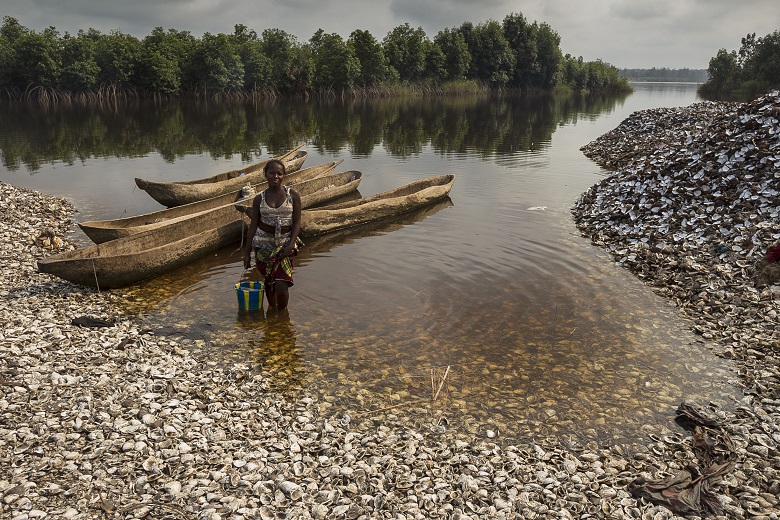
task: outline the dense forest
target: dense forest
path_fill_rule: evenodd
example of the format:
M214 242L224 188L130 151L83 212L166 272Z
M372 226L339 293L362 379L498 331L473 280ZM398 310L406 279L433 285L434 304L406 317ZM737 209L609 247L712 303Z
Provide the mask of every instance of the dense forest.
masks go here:
M266 29L260 34L243 25L236 25L233 34L205 34L198 39L187 31L157 28L141 39L115 30L107 34L94 29L80 30L77 35L59 33L53 26L38 33L21 25L17 19L5 15L0 31L0 96L10 99L71 100L191 96L233 98L273 98L279 96L380 96L410 93L442 94L490 90L600 92L627 92L631 88L614 67L599 60L588 62L561 52L559 35L546 23L528 22L522 14L512 13L501 22L493 20L475 25L465 21L460 27L443 29L430 39L421 28L412 28L408 23L394 28L381 41L367 31L355 29L347 39L320 29L304 44L281 29Z
M780 88L780 31L775 31L762 38L757 38L754 32L741 39L741 46L739 51L720 49L715 57L710 60L708 70L709 80L698 88L704 96L731 97L737 99L751 99L773 88Z
M625 68L619 70L620 75L631 81L666 82L683 82L704 83L708 78L707 69L690 69L686 68L680 69L658 68L653 67L649 69L629 69Z

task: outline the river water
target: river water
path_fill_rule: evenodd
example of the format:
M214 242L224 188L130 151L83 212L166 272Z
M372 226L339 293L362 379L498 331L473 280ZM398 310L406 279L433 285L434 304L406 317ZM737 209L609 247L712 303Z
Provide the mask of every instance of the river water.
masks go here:
M277 390L296 395L307 392L321 401L323 411L345 421L403 419L424 431L454 430L473 436L485 435L509 442L554 437L578 444L640 443L646 435L678 429L673 421L677 404L686 399L730 407L737 392L729 383L736 375L690 329L677 310L578 233L570 212L578 196L606 174L578 149L614 127L635 110L666 106L683 106L698 101L694 84L635 84L635 92L623 98L514 97L314 103L282 103L237 107L220 105L109 107L99 109L0 107L1 180L71 199L78 209L77 221L127 216L162 208L134 186L133 177L164 181L197 178L236 168L303 143L308 155L304 167L343 158L339 170L361 170L363 197L432 175L455 173L456 180L448 200L409 215L345 233L309 239L297 261L288 316L238 312L232 285L246 276L237 244L162 277L118 292L126 296L127 311L144 320L151 332L198 339L196 354L213 363L237 362L264 368ZM87 246L88 240L77 230L72 237Z

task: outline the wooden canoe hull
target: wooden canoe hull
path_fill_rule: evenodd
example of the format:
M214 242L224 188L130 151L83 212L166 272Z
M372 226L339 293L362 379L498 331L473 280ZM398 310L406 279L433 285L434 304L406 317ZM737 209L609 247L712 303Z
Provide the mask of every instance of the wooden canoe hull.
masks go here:
M307 193L302 193L299 185L295 187L301 194L302 208L305 209L314 207L356 191L362 179L362 173L358 171L347 171L334 175L326 176L307 181Z
M188 181L164 182L157 182L136 178L136 185L165 207L172 207L195 202L225 194L240 189L248 184L256 184L264 181L263 167L268 163L270 159L252 165L243 169L230 171L207 178ZM307 152L296 149L275 158L284 162L287 173L292 173L300 169L307 156Z
M62 253L38 261L38 270L78 284L104 289L125 287L156 276L185 265L211 252L239 241L245 233L249 218L236 211L235 202L193 214L185 218L173 219L164 225L125 237L95 245L84 249ZM317 178L294 185L301 194L303 204L306 197L323 190L323 185L332 189L324 189L332 199L357 188L362 176L359 172L341 172L331 177L348 179L342 187L336 188L337 182L329 178L329 183L316 183Z
M213 209L228 204L232 204L241 198L242 190L238 189L225 194L203 200L140 215L118 219L94 221L87 221L77 224L94 243L101 243L169 225L179 220L187 218L196 213ZM293 185L330 174L343 160L338 160L293 172L285 177L285 183ZM255 191L260 191L266 187L267 183L263 181L252 186Z
M362 238L387 234L422 221L428 217L435 214L444 209L454 205L448 196L431 203L396 216L370 222L357 226L336 230L314 236L307 237L305 242L306 246L300 256L301 263L309 258L324 254L341 245L354 243Z
M178 226L152 230L79 250L66 252L39 260L38 270L78 284L104 289L124 287L158 275L184 265L211 252L235 242L241 236L245 226L244 219L235 219L235 211L231 204L222 208L197 214L187 221L187 232L183 233Z
M403 214L434 202L448 196L455 179L454 175L449 174L426 178L385 192L353 201L324 206L302 212L300 233L302 237L314 236L371 222Z

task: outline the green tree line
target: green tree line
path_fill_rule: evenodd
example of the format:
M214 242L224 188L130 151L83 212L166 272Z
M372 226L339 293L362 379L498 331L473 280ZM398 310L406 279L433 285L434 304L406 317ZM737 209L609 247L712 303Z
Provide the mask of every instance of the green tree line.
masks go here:
M757 38L754 32L741 39L740 51L720 49L715 57L711 58L708 69L708 81L700 86L699 90L703 95L741 99L750 99L767 91L774 88L780 88L780 31L775 31L765 36Z
M233 34L204 34L200 39L185 31L158 27L142 39L116 31L106 34L94 29L80 30L76 35L59 33L53 26L39 32L23 27L16 18L5 16L0 31L0 91L9 99L89 98L208 96L259 97L360 94L388 95L397 92L473 92L477 90L514 89L524 91L549 91L559 88L579 92L630 91L629 85L614 67L600 61L588 62L561 53L559 35L546 23L528 22L522 14L512 13L501 22L491 20L475 25L467 21L459 27L444 29L430 39L422 29L407 24L393 28L381 41L365 30L354 30L346 40L339 35L318 30L306 43L279 29L265 29L261 34L243 25L236 25Z

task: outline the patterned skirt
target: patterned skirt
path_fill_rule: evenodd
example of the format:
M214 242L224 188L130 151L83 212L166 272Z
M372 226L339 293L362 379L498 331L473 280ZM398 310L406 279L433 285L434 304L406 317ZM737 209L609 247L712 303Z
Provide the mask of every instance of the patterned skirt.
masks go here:
M287 282L290 286L294 285L293 278L293 257L297 254L298 246L303 244L298 239L296 242L296 246L291 255L280 260L277 257L290 239L290 233L283 234L277 238L274 233L269 233L258 229L252 241L256 262L256 266L263 278L266 290L273 291L273 283L279 280Z

